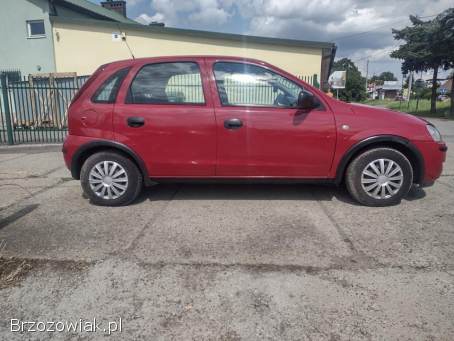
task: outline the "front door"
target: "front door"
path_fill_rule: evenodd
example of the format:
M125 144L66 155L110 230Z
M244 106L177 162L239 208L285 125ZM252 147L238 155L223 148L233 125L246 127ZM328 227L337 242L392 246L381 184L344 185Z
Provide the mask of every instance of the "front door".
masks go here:
M132 148L144 161L151 177L186 177L211 176L215 175L216 157L216 141L215 120L213 107L202 72L201 65L195 61L183 59L177 62L163 62L136 66L129 74L121 91L115 108L114 123L115 136L116 140Z
M296 107L298 95L301 91L305 91L302 86L262 66L240 62L219 61L210 63L209 67L213 70L215 82L212 83L212 92L218 95L215 101L215 111L217 123L218 159L216 175L226 177L247 176L251 177L302 178L327 178L335 148L335 124L332 112L321 104L319 108L304 112Z

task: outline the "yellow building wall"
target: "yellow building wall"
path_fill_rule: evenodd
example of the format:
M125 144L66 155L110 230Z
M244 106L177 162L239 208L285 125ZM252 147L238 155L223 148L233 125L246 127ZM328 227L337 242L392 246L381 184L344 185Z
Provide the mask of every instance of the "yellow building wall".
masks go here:
M251 43L245 44L239 42L227 40L184 36L177 36L173 34L164 34L124 28L120 30L125 33L128 44L136 58L143 57L182 55L218 55L241 56L263 60L279 67L297 76L311 76L316 74L320 81L321 63L321 49ZM87 75L93 73L100 65L113 61L130 58L130 54L124 41L112 41L112 33L120 31L111 26L105 26L89 24L81 24L54 22L53 29L55 56L57 72L75 72L79 75Z

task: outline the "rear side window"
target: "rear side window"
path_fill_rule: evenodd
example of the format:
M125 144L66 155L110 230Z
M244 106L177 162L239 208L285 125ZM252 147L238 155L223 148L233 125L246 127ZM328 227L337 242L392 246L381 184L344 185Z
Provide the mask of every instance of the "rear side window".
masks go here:
M174 62L172 63L161 63L146 65L138 72L130 87L126 103L145 104L204 104L205 102L200 71L198 64L193 62Z
M116 99L118 92L123 81L130 69L131 68L125 68L118 71L111 76L98 88L93 97L92 101L96 103L114 103Z

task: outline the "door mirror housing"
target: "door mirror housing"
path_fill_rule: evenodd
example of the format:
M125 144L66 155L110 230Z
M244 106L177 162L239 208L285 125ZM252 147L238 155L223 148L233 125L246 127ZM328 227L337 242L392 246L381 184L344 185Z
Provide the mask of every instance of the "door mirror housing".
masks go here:
M313 109L319 106L319 104L316 100L314 95L310 93L305 91L301 91L299 94L297 104L298 108L308 110Z

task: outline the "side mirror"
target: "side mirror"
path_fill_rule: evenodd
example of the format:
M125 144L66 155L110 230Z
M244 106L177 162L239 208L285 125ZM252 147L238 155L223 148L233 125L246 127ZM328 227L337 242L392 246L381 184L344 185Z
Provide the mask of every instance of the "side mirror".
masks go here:
M298 99L298 108L303 109L309 110L318 107L318 103L316 101L314 96L310 93L303 91L302 90L299 94Z

